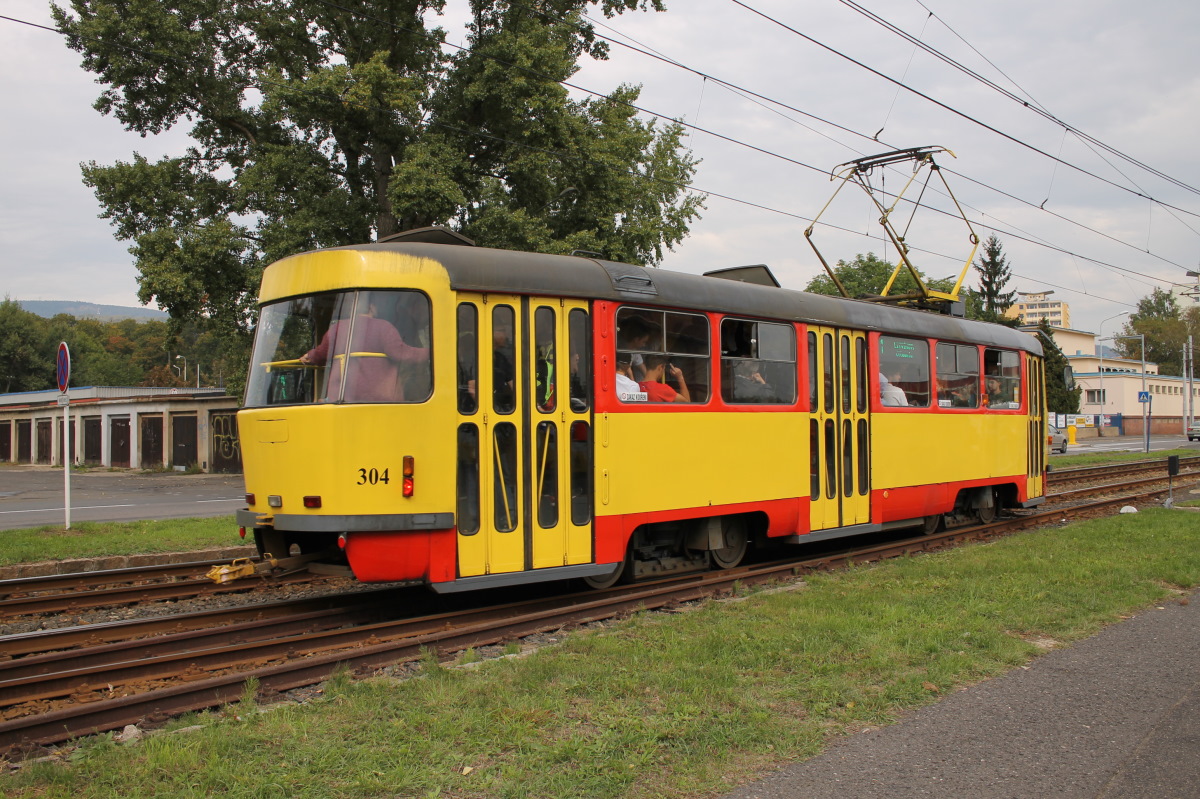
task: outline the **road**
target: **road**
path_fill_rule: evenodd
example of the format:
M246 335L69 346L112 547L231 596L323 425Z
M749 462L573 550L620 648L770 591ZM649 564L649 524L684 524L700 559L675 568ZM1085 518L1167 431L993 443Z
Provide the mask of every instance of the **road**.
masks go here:
M1079 454L1083 452L1127 451L1144 452L1144 439L1140 436L1123 436L1107 435L1103 438L1097 437L1080 438L1076 445L1069 445L1067 454ZM1177 449L1200 449L1200 442L1189 442L1183 433L1176 435L1152 435L1150 443L1150 455L1159 451Z
M245 503L242 475L188 475L176 473L144 473L96 471L71 474L71 522L98 521L120 521L221 516L231 514ZM62 526L65 520L63 471L43 466L0 465L0 530L49 525Z

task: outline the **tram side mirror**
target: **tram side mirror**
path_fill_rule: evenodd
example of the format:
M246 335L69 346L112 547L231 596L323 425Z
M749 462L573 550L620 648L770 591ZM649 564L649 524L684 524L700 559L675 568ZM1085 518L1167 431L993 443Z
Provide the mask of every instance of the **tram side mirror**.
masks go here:
M1065 366L1063 369L1063 378L1065 387L1068 392L1073 391L1076 389L1072 366Z
M1168 475L1172 477L1174 476L1178 476L1180 472L1180 456L1176 455L1172 455L1167 458Z

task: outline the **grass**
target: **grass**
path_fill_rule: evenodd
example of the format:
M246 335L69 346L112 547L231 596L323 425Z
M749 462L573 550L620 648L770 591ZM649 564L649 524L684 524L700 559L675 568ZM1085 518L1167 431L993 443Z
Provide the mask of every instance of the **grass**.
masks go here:
M485 662L468 669L451 668L426 652L421 676L404 682L381 678L354 682L339 674L316 703L255 712L244 703L176 723L202 726L194 732L154 736L123 747L102 736L83 745L70 762L33 764L0 781L0 792L28 797L207 796L219 793L234 797L685 797L720 794L769 766L813 756L838 735L890 721L957 688L1006 671L1038 655L1046 641L1074 642L1131 613L1200 583L1198 528L1191 513L1158 509L1012 537L1000 541L810 577L801 591L749 592L737 601L710 602L687 614L643 614L522 657Z
M70 531L56 525L3 531L0 549L0 566L52 560L182 551L190 551L239 545L245 543L239 538L237 525L233 516L194 519L153 520L117 523L86 522L72 525Z

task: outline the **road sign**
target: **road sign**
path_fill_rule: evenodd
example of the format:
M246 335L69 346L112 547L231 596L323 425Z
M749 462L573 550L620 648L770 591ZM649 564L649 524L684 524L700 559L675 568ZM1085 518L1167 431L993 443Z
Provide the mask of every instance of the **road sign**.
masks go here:
M60 342L57 354L57 379L58 387L60 392L66 392L69 384L71 366L69 350L66 342Z
M1147 403L1151 402L1151 396L1150 392L1144 391L1140 391L1138 394L1138 403Z

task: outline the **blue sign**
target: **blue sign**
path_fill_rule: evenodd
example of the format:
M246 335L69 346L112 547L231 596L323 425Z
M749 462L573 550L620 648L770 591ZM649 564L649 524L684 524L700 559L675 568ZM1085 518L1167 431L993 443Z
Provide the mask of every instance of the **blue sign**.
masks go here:
M1146 391L1139 391L1138 394L1138 403L1151 403L1151 396L1150 392Z
M56 366L58 387L60 392L66 392L68 387L70 376L71 367L69 350L66 342L60 342L58 349Z

